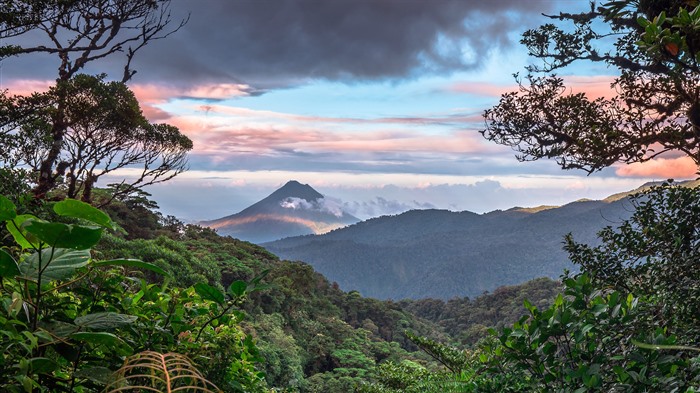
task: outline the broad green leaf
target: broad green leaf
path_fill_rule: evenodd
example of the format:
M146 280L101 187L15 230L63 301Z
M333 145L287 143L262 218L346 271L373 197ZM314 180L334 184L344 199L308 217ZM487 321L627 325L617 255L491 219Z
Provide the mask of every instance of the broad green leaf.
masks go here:
M87 265L90 259L90 254L89 250L73 250L61 248L48 248L31 254L22 261L19 266L20 272L23 277L36 281L38 280L40 268L42 271L42 280L61 280L69 278L73 276L76 270ZM39 266L41 261L41 267Z
M194 285L194 287L196 292L205 299L213 301L219 304L223 304L225 298L224 294L220 292L217 288L211 286L205 283L198 283Z
M133 348L116 335L106 332L78 332L71 335L70 337L76 340L96 345L102 345L115 350L120 355L129 355L133 353Z
M231 296L236 297L240 297L244 295L248 286L247 282L242 281L238 280L233 282L232 282L228 288L228 292Z
M14 219L16 216L16 206L7 198L1 195L0 196L0 221L5 221Z
M84 219L106 228L115 229L115 226L111 219L107 214L96 208L84 202L72 199L66 199L59 202L54 205L54 210L58 215Z
M86 342L91 344L100 345L104 345L108 347L113 347L121 345L124 343L120 338L113 334L108 332L77 332L70 335L70 338L80 341Z
M22 247L22 249L37 248L39 247L39 240L32 234L26 231L25 226L29 224L33 220L38 220L35 216L27 214L16 216L14 219L7 221L6 226L7 230L11 233L16 243Z
M16 262L12 256L5 251L0 248L0 277L13 277L20 274L19 268Z
M50 373L58 368L58 364L54 361L48 358L40 357L29 359L30 365L32 372L37 373Z
M59 223L54 223L36 220L32 220L26 227L27 232L33 234L42 241L54 247L63 248L68 248L81 250L88 249L95 245L101 239L102 233L101 228Z
M139 260L135 259L117 259L113 260L99 261L93 263L96 266L112 266L117 265L124 266L128 266L140 268L152 271L158 274L165 276L169 276L169 274L161 268L156 265Z
M136 316L129 315L110 312L102 312L98 313L94 313L79 317L74 320L74 323L79 326L96 330L111 329L121 326L130 324L137 320Z
M51 335L56 337L60 340L64 339L68 337L79 330L79 327L71 323L59 321L54 321L47 323L42 323L41 326L43 330L49 331Z

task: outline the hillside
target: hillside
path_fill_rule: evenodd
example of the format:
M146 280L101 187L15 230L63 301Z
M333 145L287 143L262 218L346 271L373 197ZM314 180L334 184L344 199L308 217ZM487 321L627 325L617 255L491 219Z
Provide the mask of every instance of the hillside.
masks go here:
M573 268L562 248L563 237L570 232L578 242L595 243L597 231L608 225L614 225L630 215L631 206L625 198L611 202L597 201L581 201L554 208L540 209L514 209L481 214L440 210L414 210L395 216L386 216L368 220L324 235L295 237L264 244L267 249L285 259L305 261L346 290L357 290L365 296L383 299L474 297L503 285L516 284L539 277L558 278L564 270Z

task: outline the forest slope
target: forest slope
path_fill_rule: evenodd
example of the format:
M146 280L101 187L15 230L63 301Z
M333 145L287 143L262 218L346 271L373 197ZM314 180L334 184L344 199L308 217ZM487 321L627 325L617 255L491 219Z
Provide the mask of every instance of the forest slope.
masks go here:
M517 284L539 277L558 278L564 270L573 268L562 248L564 235L571 233L578 242L596 243L596 232L608 225L613 225L630 216L631 206L626 198L613 201L579 201L555 208L541 210L516 208L505 211L496 211L480 215L469 212L453 212L442 210L414 210L395 216L386 216L372 219L322 235L294 237L264 244L267 249L284 259L305 261L345 290L357 290L365 296L383 299L473 297L501 286Z

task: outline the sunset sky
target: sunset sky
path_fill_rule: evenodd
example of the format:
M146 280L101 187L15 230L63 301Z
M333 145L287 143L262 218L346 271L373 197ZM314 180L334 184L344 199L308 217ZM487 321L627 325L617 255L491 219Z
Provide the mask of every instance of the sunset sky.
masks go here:
M585 10L589 1L567 0L352 0L213 0L195 1L175 0L171 6L175 21L191 15L189 22L171 37L151 43L138 54L133 65L138 72L129 84L151 121L173 123L194 141L189 171L167 183L149 188L164 212L189 220L212 219L234 213L263 198L290 179L306 182L357 217L364 218L416 208L438 208L481 212L518 206L561 204L583 198L599 199L616 192L632 189L650 180L693 178L696 167L683 159L671 159L630 166L616 166L587 177L585 172L563 171L552 161L519 163L510 149L484 141L478 131L484 128L483 111L496 103L500 94L517 88L512 73L521 72L529 60L525 48L518 43L521 32L547 22L541 14ZM57 58L32 55L1 61L2 87L18 93L45 89L56 76ZM593 96L608 95L615 70L598 65L584 64L560 72L573 91L584 91ZM115 56L87 67L86 72L120 76L123 58Z

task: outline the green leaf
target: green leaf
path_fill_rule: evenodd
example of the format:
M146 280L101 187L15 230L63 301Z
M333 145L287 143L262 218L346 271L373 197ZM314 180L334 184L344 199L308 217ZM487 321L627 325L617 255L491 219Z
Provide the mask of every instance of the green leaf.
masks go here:
M37 373L50 373L58 368L58 364L54 361L48 358L40 357L29 359L30 365L32 372Z
M244 295L248 286L248 284L244 281L239 280L232 282L228 288L227 291L232 297L240 297Z
M37 282L41 268L42 280L63 280L73 276L76 270L87 265L90 259L90 254L89 250L73 250L61 248L49 248L33 253L27 257L20 263L19 268L22 276Z
M16 262L13 257L4 250L0 249L0 277L12 277L16 276L20 274L19 268Z
M14 219L16 216L16 206L7 198L1 195L0 196L0 221L5 221Z
M120 338L113 334L108 332L77 332L70 335L70 338L92 344L99 345L104 345L108 347L114 347L120 345L124 342Z
M84 328L88 328L97 330L110 329L130 324L136 321L137 317L135 316L110 312L102 312L98 313L94 313L79 317L74 320L75 324Z
M133 353L133 348L116 335L108 332L78 332L71 335L70 337L76 340L96 345L101 345L115 350L120 355L129 355Z
M102 235L102 229L100 228L49 222L33 220L26 227L27 232L33 234L42 241L54 247L63 248L68 248L81 250L88 249L98 243Z
M41 324L42 328L49 332L53 336L54 336L60 340L66 338L77 331L78 331L79 327L73 324L65 322L59 321L53 321Z
M59 202L54 205L54 210L58 215L84 219L106 228L112 229L116 229L115 225L107 214L96 208L84 202L72 199L66 199Z
M223 293L216 288L209 285L205 283L198 283L194 285L195 291L204 299L213 301L219 304L223 304L225 297Z
M22 249L37 248L39 247L39 240L33 235L26 231L25 226L29 224L33 220L38 220L35 216L27 214L25 215L17 215L14 219L7 221L6 226L7 230L11 233L16 242Z
M152 271L158 274L165 276L169 276L169 274L161 268L153 264L145 262L135 259L117 259L113 260L101 261L94 262L94 266L115 266L115 265L136 267Z

